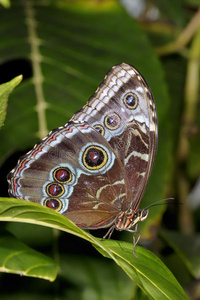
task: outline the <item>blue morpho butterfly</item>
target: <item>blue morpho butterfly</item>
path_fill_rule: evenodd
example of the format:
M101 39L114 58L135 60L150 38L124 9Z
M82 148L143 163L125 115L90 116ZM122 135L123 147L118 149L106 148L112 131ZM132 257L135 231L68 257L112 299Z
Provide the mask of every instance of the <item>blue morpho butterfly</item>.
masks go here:
M148 214L148 209L139 209L139 205L145 191L152 170L157 148L157 139L158 133L156 109L152 93L147 83L141 74L133 67L125 63L113 67L107 74L105 78L96 91L83 108L76 113L64 126L51 131L47 137L34 146L32 150L18 160L18 165L8 174L9 190L10 196L38 203L55 210L73 221L77 226L87 229L96 229L110 227L107 235L111 235L114 229L131 231L131 228L135 226L133 232L137 232L137 223L144 220Z

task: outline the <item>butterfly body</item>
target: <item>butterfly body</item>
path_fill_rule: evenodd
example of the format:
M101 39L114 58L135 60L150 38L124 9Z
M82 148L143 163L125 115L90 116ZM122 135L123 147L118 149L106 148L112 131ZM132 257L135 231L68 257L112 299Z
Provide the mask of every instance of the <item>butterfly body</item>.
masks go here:
M93 96L89 99L86 105L72 117L70 121L63 126L50 132L48 136L40 142L29 152L19 160L18 165L8 174L9 194L13 197L39 203L55 210L69 218L80 227L90 229L95 229L113 226L119 230L128 230L138 222L147 217L147 212L138 208L146 188L152 169L155 157L157 145L157 118L154 100L150 89L141 74L134 68L127 64L123 63L113 67L108 73Z

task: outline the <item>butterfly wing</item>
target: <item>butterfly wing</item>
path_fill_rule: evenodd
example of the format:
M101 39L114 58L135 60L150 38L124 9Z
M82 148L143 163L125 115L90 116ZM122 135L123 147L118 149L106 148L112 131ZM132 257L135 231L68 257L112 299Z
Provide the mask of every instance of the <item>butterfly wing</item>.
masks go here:
M54 209L65 215L81 227L94 229L110 226L121 212L127 210L131 205L136 210L143 194L149 178L155 156L157 132L156 113L154 102L150 91L142 76L132 67L126 64L122 64L114 67L110 70L96 92L82 109L73 116L69 123L64 126L54 130L28 153L20 159L16 168L11 171L8 176L10 196L38 203Z

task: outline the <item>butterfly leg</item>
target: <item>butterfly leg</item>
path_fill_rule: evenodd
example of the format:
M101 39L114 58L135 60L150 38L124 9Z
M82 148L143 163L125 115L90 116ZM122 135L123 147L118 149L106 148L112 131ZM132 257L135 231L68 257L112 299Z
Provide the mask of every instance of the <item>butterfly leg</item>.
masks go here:
M110 239L113 232L115 228L115 225L114 225L112 226L111 226L107 232L103 237L101 240L102 242L105 238L109 237L107 238Z
M136 254L135 253L135 248L139 241L141 236L141 231L137 231L138 225L137 223L135 226L135 229L133 230L128 230L128 231L133 233L133 255L137 258ZM139 234L137 238L136 240L136 235Z
M137 231L138 224L136 224L133 236L133 246L134 244L133 250L133 254L137 259L137 256L135 254L135 248L140 239L141 235L141 231ZM137 238L137 241L136 238L136 234L139 234Z

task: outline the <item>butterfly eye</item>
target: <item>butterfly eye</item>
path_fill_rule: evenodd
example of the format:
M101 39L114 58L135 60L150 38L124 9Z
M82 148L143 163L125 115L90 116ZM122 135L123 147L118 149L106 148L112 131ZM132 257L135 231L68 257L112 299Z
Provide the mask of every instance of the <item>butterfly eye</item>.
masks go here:
M115 130L115 129L119 128L120 124L120 120L121 121L119 116L115 113L114 113L107 115L105 118L104 122L106 127L111 130Z
M64 189L62 185L58 183L51 183L47 185L46 190L47 194L50 196L55 196L53 197L60 196L64 193Z
M135 109L137 107L138 103L138 99L136 95L134 93L131 92L127 93L124 97L124 104L125 104L127 108L131 109Z
M147 218L148 214L148 210L142 210L141 219L141 221L145 220Z
M90 146L84 151L83 158L83 163L86 168L92 170L92 169L94 170L102 168L106 163L108 159L106 151L102 148L98 146Z
M61 183L67 183L71 181L72 179L72 175L71 171L67 168L57 168L53 173L53 178L57 181Z
M105 131L103 127L102 126L98 124L99 125L95 125L94 128L95 129L103 136L104 136Z
M47 198L44 203L44 207L45 206L54 210L58 212L60 211L62 207L62 203L59 199L53 198Z

